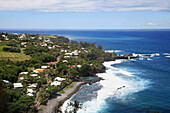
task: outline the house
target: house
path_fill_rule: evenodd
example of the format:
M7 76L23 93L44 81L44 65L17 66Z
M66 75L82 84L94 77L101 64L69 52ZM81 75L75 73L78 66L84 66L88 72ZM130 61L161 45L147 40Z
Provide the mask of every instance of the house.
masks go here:
M67 52L67 50L61 50L61 52Z
M33 89L27 89L27 93L33 93Z
M21 40L24 39L26 36L27 35L23 34L19 37L17 37Z
M35 39L35 37L30 37L31 39Z
M3 82L6 82L4 83L9 84L9 81L7 80L3 80Z
M74 54L72 53L65 53L66 56L72 56Z
M40 40L42 40L42 37L37 38Z
M27 42L22 42L21 45L23 45L27 44Z
M49 66L41 66L41 69L45 69L49 68Z
M64 56L64 58L71 58L71 56Z
M37 85L37 83L33 83L35 84L31 84L27 87L29 88L34 89L36 89Z
M65 60L62 62L66 63L69 61Z
M20 74L28 75L29 72L21 72Z
M30 76L35 77L39 76L37 75L39 74L33 74Z
M32 72L37 74L40 73L36 70L35 70Z
M64 78L56 77L55 80L60 81L64 81L65 79Z
M29 96L33 96L34 95L30 93L26 94Z
M43 46L43 43L41 42L38 44L41 46Z
M9 40L9 38L5 37L5 40Z
M71 68L75 68L75 65L72 65Z
M81 68L81 65L77 65L78 68Z
M33 89L27 89L27 95L29 96L33 96L33 91L34 93Z
M23 87L22 83L14 83L13 86L14 84L14 88L23 88Z
M49 49L53 49L53 47L48 46Z
M87 49L86 51L85 49L84 52L88 53Z
M47 43L43 43L42 47L43 46L47 46Z
M50 38L45 37L44 40L44 42L50 42Z
M61 85L61 83L57 81L55 81L50 84L56 86Z
M70 66L72 65L68 65L68 67L75 68L75 65Z
M3 35L1 36L5 38L6 36L7 35Z
M53 45L53 48L57 48L56 47L60 48L62 46L57 45Z
M24 77L18 77L18 80L24 80Z
M40 74L40 72L44 72L44 69L37 69L33 71L38 71Z

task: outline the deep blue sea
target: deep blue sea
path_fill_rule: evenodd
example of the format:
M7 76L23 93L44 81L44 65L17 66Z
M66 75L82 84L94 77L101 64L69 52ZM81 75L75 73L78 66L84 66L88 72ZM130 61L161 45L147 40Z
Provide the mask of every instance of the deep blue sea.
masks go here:
M73 40L81 41L85 41L93 43L95 42L102 45L104 50L116 50L117 54L131 53L140 54L156 54L152 57L148 57L149 60L142 60L142 57L138 59L125 61L105 62L104 65L109 69L104 73L98 74L98 76L103 77L105 80L99 82L91 85L87 85L83 86L80 90L74 97L69 100L70 101L79 100L83 105L83 109L79 110L80 113L144 113L148 111L158 111L162 113L170 113L170 30L64 30L32 31L10 30L0 30L0 32L14 32L21 33L40 34L63 35L68 37ZM117 88L121 87L125 86L124 88L117 90Z

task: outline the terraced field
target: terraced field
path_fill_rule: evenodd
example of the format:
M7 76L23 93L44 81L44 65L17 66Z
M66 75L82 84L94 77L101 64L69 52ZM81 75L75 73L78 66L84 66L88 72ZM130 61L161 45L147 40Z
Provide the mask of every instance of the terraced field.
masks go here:
M8 52L2 51L2 45L0 48L0 60L4 59L2 60L9 60L7 59L14 61L20 61L29 60L31 57L28 55L27 55L20 53Z

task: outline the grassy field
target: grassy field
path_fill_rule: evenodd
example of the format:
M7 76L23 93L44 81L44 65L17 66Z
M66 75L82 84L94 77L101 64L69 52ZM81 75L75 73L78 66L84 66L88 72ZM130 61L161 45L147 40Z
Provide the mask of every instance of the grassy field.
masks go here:
M3 49L1 48L6 47L8 46L0 46L0 60L9 60L7 59L14 61L20 61L29 60L31 57L28 55L26 55L21 53L7 52L1 50Z
M48 35L40 35L40 37L44 37L51 38L56 38L58 36Z

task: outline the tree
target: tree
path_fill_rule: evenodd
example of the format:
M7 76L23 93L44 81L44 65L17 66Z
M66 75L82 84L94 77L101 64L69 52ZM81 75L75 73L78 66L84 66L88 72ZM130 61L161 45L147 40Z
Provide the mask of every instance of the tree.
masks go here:
M102 49L102 46L100 45L98 45L98 49Z
M80 69L80 76L89 76L93 75L93 71L91 67L92 66L90 66L87 64L83 64Z
M30 109L32 105L33 107L35 103L34 102L34 98L30 96L26 95L24 95L20 97L19 100L18 100L14 103L10 103L10 108L11 112L15 113L19 113L28 112Z
M78 73L76 69L70 68L69 67L67 74L68 72L69 77L71 78L75 78L76 77Z
M8 102L8 98L7 93L3 87L2 85L2 81L0 81L1 82L0 85L0 113L8 113L8 104L7 106Z

